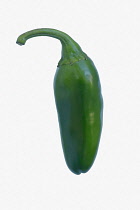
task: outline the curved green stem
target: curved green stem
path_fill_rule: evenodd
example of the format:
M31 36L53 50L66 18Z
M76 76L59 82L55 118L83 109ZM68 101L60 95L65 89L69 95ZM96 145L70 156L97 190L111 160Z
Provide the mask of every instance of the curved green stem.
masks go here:
M20 45L24 45L27 40L33 37L42 36L47 36L55 38L59 40L61 40L60 41L62 45L62 57L58 65L71 64L79 60L86 59L86 55L82 50L78 44L78 43L75 42L70 36L63 32L55 29L46 28L42 28L40 29L35 29L22 34L19 36L16 43Z

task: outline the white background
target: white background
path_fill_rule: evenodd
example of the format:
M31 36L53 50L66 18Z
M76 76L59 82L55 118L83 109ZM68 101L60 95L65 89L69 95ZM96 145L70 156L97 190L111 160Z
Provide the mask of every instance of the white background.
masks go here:
M133 0L91 0L87 1L81 0L74 1L54 0L19 0L1 0L0 17L0 210L7 210L90 210L140 210L140 134L139 130L140 122L140 100L139 96L140 86L139 74L140 70L140 18L139 1ZM100 76L104 101L104 124L98 154L94 164L89 172L78 176L70 172L65 163L61 145L57 115L54 98L53 87L53 80L57 64L61 55L61 46L59 41L55 39L47 37L40 37L31 39L22 47L16 44L16 40L19 35L29 30L42 27L58 29L64 31L77 41L82 48L93 60L98 70Z

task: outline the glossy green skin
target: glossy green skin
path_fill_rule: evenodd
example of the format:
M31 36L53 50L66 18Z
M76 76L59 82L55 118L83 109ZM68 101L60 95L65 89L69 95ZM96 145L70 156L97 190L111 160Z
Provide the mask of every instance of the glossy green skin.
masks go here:
M92 61L88 58L87 60L82 60L75 63L71 65L63 65L58 68L55 75L54 82L54 91L57 110L60 128L62 144L65 158L67 165L72 172L76 174L84 173L88 171L92 165L95 159L97 153L102 127L102 117L103 103L99 78L97 71Z

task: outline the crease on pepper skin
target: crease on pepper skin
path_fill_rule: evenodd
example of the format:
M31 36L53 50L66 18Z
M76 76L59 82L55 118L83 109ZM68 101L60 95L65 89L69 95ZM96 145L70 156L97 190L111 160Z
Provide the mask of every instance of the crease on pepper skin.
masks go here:
M62 146L66 163L68 167L74 174L78 175L82 173L86 173L90 169L94 162L96 157L99 145L101 135L103 120L103 100L101 90L101 86L99 76L96 68L94 64L90 58L84 53L78 43L73 40L69 35L61 31L55 29L45 28L41 28L39 29L35 29L22 34L18 38L16 43L20 45L24 45L28 39L39 36L49 36L57 39L61 41L62 47L61 58L58 64L56 72L54 78L54 94L59 124Z

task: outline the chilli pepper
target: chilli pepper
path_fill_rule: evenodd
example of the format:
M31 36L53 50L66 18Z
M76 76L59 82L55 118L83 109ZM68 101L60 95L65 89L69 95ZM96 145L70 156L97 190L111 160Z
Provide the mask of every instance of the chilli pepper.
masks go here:
M81 48L70 36L63 32L55 29L43 28L39 29L35 29L27 32L19 36L17 40L17 44L24 45L26 41L30 38L38 36L47 36L59 39L62 45L62 55L57 67L54 79L54 92L55 100L58 116L61 138L62 146L66 163L68 167L73 173L77 174L86 173L91 167L95 159L97 152L99 144L101 134L103 117L103 100L101 92L101 88L99 76L95 66L91 59L83 52Z

